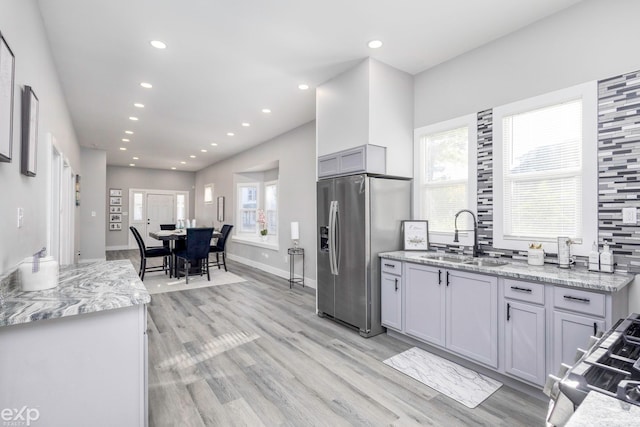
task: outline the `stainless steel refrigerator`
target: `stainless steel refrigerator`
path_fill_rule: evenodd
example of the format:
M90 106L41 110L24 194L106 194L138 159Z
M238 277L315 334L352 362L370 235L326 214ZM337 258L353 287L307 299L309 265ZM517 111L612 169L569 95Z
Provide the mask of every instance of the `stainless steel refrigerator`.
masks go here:
M401 220L410 219L410 204L411 182L406 180L359 175L320 180L317 184L317 217L318 231L317 276L317 294L318 314L335 320L358 329L361 335L367 338L385 331L380 322L380 263L377 253L401 249Z

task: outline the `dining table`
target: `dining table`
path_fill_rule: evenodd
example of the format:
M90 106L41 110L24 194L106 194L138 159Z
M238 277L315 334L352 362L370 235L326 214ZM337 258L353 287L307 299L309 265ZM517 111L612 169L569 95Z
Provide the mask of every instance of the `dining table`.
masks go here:
M187 236L186 229L176 229L174 230L164 230L150 231L149 236L155 239L162 241L168 241L171 251L172 255L173 277L178 277L177 259L174 253L175 245L176 240L186 240ZM221 232L214 229L212 239L216 239L223 236Z

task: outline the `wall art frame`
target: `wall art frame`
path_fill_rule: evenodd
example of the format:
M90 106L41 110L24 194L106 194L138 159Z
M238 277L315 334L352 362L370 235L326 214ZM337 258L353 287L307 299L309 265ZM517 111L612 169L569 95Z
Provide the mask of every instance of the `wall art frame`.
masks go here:
M22 144L21 173L27 176L32 177L36 177L37 161L39 101L31 86L26 85L23 90L22 105Z
M425 251L429 249L428 226L428 221L424 220L406 220L402 222L403 244L403 249L406 251Z
M13 134L13 120L14 98L15 74L15 56L1 33L0 34L0 162L11 162L12 158Z

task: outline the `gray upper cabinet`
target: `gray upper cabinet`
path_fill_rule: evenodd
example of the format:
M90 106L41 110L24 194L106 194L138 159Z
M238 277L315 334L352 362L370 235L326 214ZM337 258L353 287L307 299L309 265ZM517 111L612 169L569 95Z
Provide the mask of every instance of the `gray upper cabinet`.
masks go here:
M413 83L411 75L370 58L368 58L349 70L319 86L316 91L316 133L317 153L319 161L318 177L332 176L339 173L341 160L343 171L349 161L361 166L363 159L366 167L363 171L410 178L413 176ZM348 158L336 158L334 154L370 145L386 148L385 165L384 171L371 171L372 162L368 156Z
M318 178L352 174L359 173L386 174L386 148L372 145L364 145L356 148L318 157Z

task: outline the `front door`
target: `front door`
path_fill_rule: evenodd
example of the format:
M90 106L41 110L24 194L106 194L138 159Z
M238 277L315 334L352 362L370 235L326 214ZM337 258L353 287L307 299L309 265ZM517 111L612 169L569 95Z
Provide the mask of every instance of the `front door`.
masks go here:
M148 233L160 230L160 224L175 224L175 219L174 215L175 209L175 196L172 194L160 194L148 193L146 202L147 224L147 228L146 233L144 233L145 244L148 246L158 246L158 241L150 237Z

